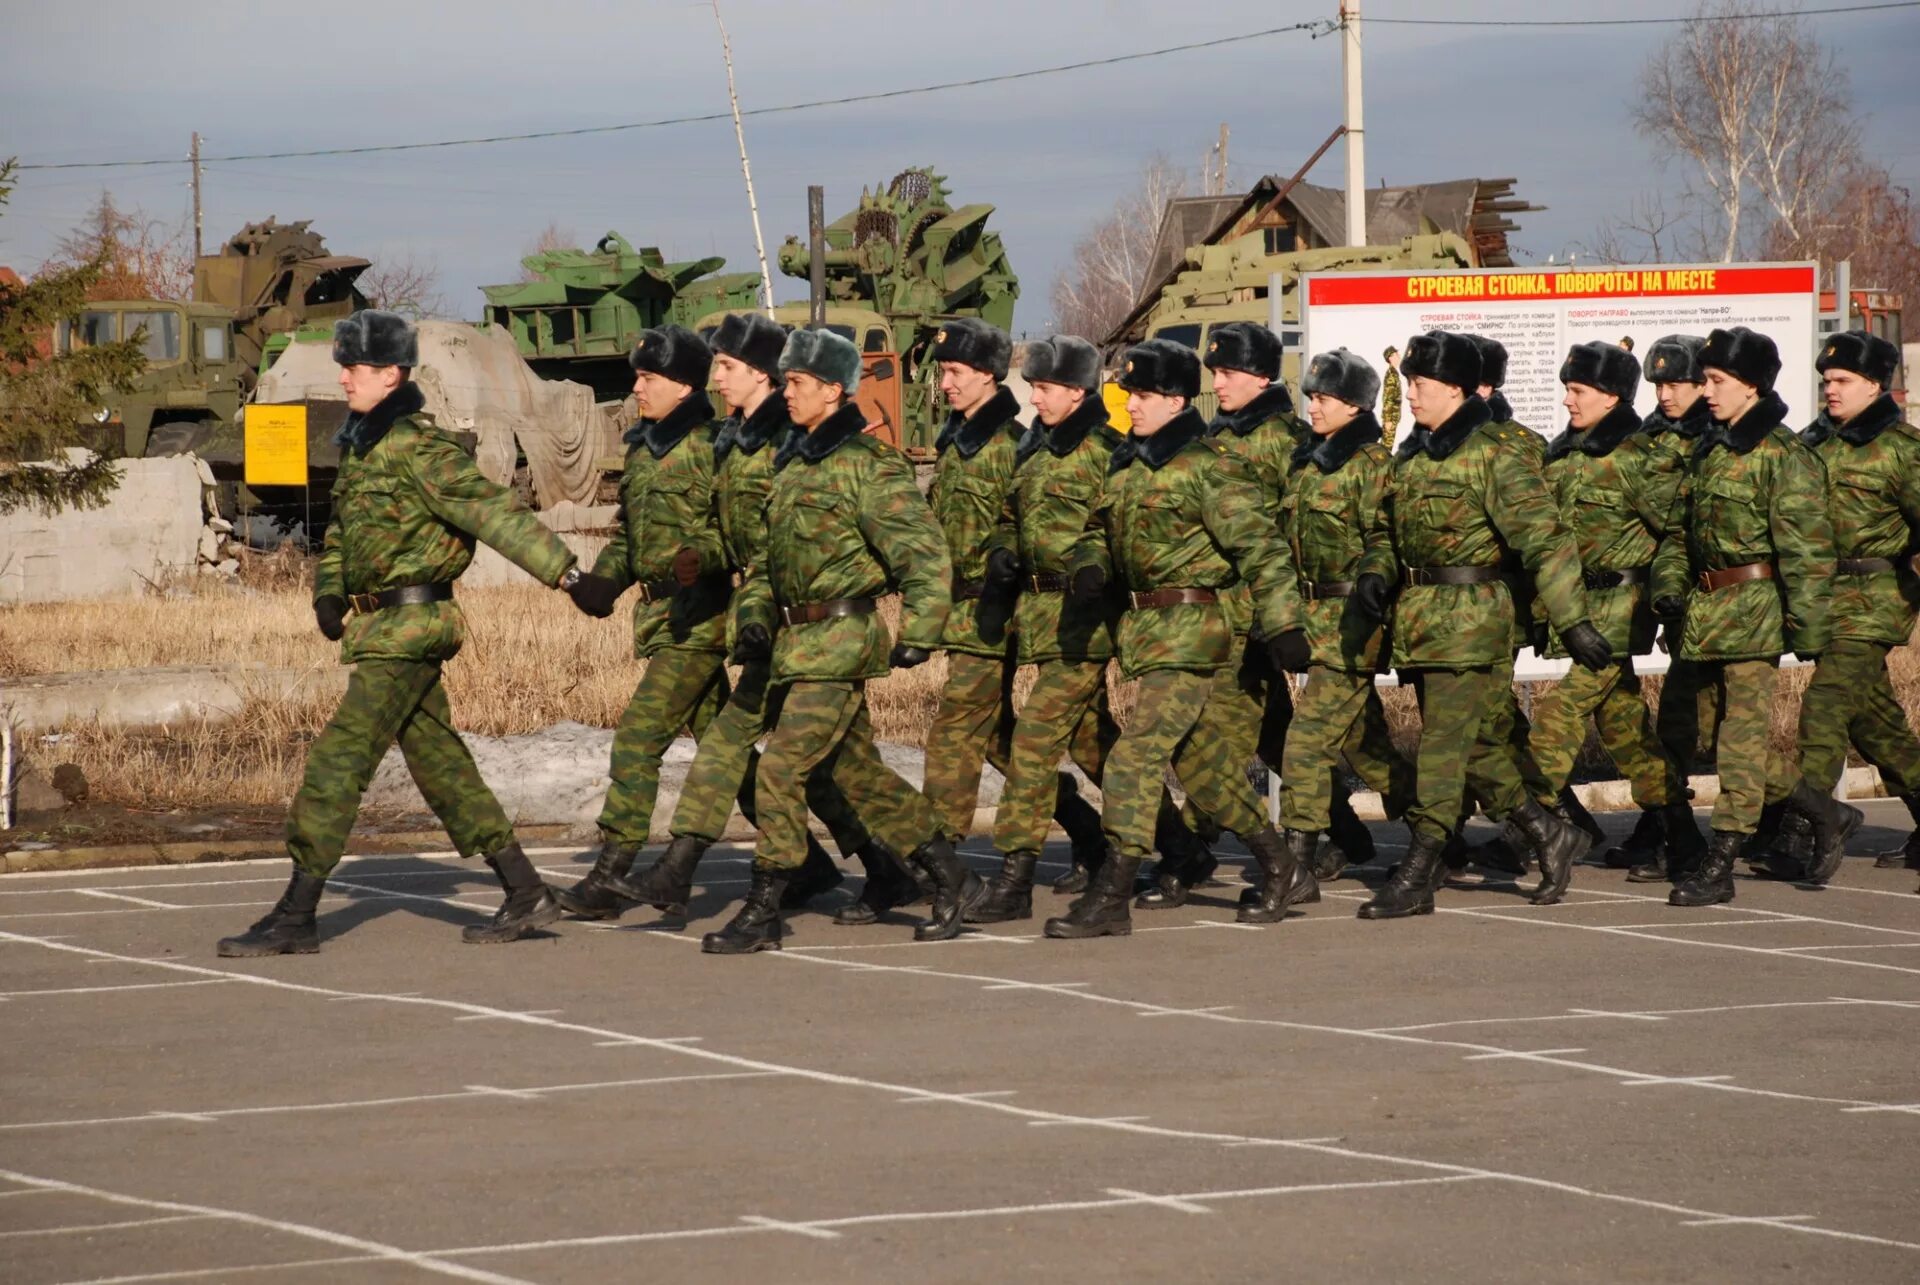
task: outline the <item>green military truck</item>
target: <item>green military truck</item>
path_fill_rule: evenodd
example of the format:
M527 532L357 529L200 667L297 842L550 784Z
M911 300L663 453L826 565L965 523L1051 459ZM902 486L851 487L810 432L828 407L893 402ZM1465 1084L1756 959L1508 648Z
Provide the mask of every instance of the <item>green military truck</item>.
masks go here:
M211 448L232 446L234 463L238 464L236 418L252 383L248 366L236 356L232 310L208 304L144 300L90 303L80 316L57 323L53 339L54 352L63 356L84 348L139 338L147 366L128 391L111 393L96 413L91 445L108 453L140 457L196 452L208 456Z

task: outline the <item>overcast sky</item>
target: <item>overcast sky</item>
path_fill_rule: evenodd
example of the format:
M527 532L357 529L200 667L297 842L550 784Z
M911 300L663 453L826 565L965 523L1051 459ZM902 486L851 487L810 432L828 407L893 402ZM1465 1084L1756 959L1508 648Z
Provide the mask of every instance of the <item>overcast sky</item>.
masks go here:
M196 128L209 155L409 142L613 124L727 109L724 69L709 5L681 0L547 0L546 4L337 0L315 6L194 0L170 6L107 0L78 5L0 0L0 154L42 163L183 156ZM1079 233L1105 213L1156 151L1195 167L1225 121L1236 188L1267 172L1291 173L1341 119L1340 41L1287 33L1220 47L999 85L746 120L768 251L805 226L805 184L824 183L830 219L905 166L933 164L960 203L988 202L1024 288L1015 326L1036 331L1048 321L1047 287ZM674 259L724 254L731 270L754 270L753 242L730 122L714 122L583 137L404 153L206 165L204 227L212 247L250 220L312 218L335 252L431 260L455 316L478 317L481 283L513 280L530 240L552 220L587 244L611 228ZM1627 122L1637 71L1672 28L1461 29L1371 26L1366 55L1368 185L1507 175L1547 212L1525 215L1513 242L1522 262L1563 256L1639 192L1668 184ZM1222 0L1183 5L1143 0L725 0L743 107L763 107L1099 58L1333 16L1336 1ZM1847 63L1871 150L1909 187L1920 184L1920 10L1811 19ZM0 220L0 261L30 272L108 186L120 203L177 224L190 208L185 164L157 168L28 172ZM1544 0L1366 0L1368 17L1537 18L1669 16L1690 0L1616 0L1604 6ZM1309 177L1327 185L1344 181L1337 146ZM784 299L804 288L775 277Z

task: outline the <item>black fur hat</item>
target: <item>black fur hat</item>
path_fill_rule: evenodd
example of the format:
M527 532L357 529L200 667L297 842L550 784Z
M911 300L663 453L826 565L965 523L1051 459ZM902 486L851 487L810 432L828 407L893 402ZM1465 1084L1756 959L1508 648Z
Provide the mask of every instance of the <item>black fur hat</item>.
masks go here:
M1640 363L1632 353L1615 344L1595 341L1571 346L1558 374L1561 384L1579 383L1618 397L1623 405L1631 405L1636 395L1641 375Z
M1439 330L1409 338L1399 366L1405 378L1427 377L1465 389L1470 395L1482 381L1482 358L1479 344L1470 336Z
M1834 334L1828 337L1814 366L1821 375L1832 369L1850 371L1878 384L1883 392L1892 387L1901 363L1901 353L1891 342L1865 331L1848 331Z
M1508 360L1508 352L1504 345L1497 341L1477 334L1465 334L1479 349L1481 361L1481 375L1478 382L1496 389L1503 387L1506 379Z
M1012 347L1010 336L997 327L976 318L961 317L944 322L936 334L930 355L932 360L961 363L990 373L997 379L1004 380L1008 374Z
M714 355L724 354L768 375L777 387L781 381L779 360L786 341L787 329L760 312L727 314L711 336L710 346Z
M711 349L698 335L682 326L670 324L662 327L643 330L630 357L630 364L636 372L650 372L696 389L703 389L707 384L711 366Z
M1275 381L1281 376L1281 343L1271 330L1254 322L1238 321L1212 327L1203 364L1210 370L1238 370Z
M839 384L849 398L857 390L862 367L861 354L851 341L829 330L796 329L787 336L777 365L782 373L803 372L828 383Z
M1200 387L1200 359L1193 349L1170 340L1153 338L1130 348L1125 353L1119 385L1128 392L1154 393L1185 398L1190 401L1198 395Z
M1324 394L1364 409L1372 409L1381 385L1380 376L1368 361L1342 347L1313 356L1300 384L1303 395Z
M1089 342L1076 336L1060 335L1028 344L1020 373L1029 383L1048 382L1097 392L1101 386L1102 366L1098 350Z
M401 314L385 310L364 309L336 322L334 329L333 360L341 366L355 365L413 367L418 364L418 342L415 324Z
M1699 359L1707 340L1694 335L1672 334L1660 338L1649 348L1644 367L1644 375L1648 383L1656 385L1670 383L1705 383Z
M1701 369L1716 368L1727 372L1763 393L1770 392L1782 367L1776 344L1770 337L1743 326L1736 326L1729 329L1716 329L1711 332L1699 356Z

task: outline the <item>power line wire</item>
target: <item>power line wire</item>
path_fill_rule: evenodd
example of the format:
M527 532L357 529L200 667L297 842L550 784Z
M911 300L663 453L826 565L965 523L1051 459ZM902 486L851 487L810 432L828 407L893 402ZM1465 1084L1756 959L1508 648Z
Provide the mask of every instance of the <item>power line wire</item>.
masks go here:
M1813 9L1802 9L1747 13L1702 14L1687 16L1598 19L1465 19L1362 17L1363 28L1380 25L1482 28L1545 28L1680 25L1697 22L1729 22L1791 17L1811 17L1903 9L1920 7L1920 0L1888 0L1880 3L1855 4Z

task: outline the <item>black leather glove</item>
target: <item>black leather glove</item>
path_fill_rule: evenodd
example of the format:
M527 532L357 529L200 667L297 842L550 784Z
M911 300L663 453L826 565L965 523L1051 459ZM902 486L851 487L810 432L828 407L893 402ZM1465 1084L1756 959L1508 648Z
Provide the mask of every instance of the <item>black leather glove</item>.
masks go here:
M896 644L892 650L889 660L891 668L902 669L917 667L930 659L930 652L925 649L905 644Z
M1551 641L1551 627L1547 623L1535 621L1529 626L1529 641L1537 655L1545 655Z
M611 615L615 602L622 592L622 588L612 579L584 572L566 591L579 609L590 616L604 619Z
M1656 645L1663 654L1671 654L1673 648L1680 643L1680 627L1677 622L1670 622L1661 624L1656 637Z
M745 664L766 661L772 657L772 638L768 629L760 623L748 623L739 628L731 657L734 664Z
M1304 629L1294 628L1285 631L1267 640L1267 649L1275 667L1285 672L1298 673L1307 671L1311 663L1311 648Z
M1007 548L995 548L989 553L985 578L986 587L993 591L1003 593L1015 585L1019 577L1019 563L1017 555Z
M1591 671L1600 671L1612 662L1612 648L1603 635L1587 621L1581 621L1562 631L1561 640L1570 657L1576 662Z
M1098 565L1083 566L1073 573L1069 597L1074 603L1083 605L1092 602L1101 596L1107 587L1108 577L1106 570Z
M1391 587L1385 577L1377 573L1368 572L1362 575L1356 580L1351 596L1358 610L1369 620L1377 623L1384 620L1387 613L1389 596Z
M1652 605L1654 613L1661 618L1669 620L1678 620L1685 612L1685 601L1681 596L1668 594L1656 598Z
M681 587L690 587L699 579L701 568L699 551L690 547L686 547L679 550L674 557L671 568L671 574Z
M318 627L328 641L339 641L344 635L346 614L348 605L345 599L337 595L326 595L314 600L313 607Z

